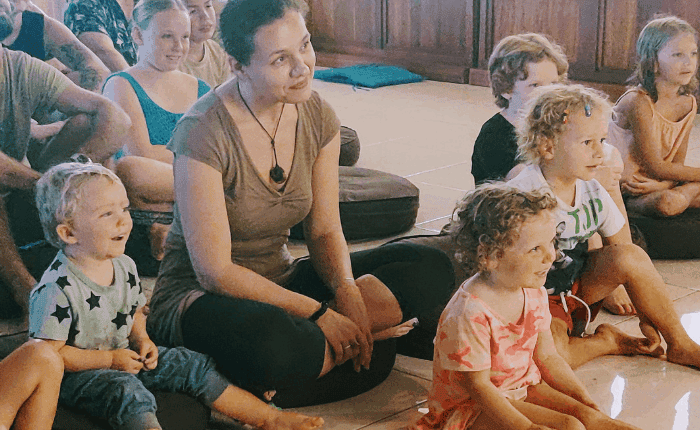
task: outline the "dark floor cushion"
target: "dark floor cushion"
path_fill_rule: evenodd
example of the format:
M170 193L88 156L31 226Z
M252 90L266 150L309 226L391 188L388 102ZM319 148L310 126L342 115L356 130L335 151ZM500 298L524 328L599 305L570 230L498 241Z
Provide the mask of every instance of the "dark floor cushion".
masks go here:
M335 368L326 375L305 385L301 385L277 391L272 401L275 405L282 408L294 408L335 402L359 395L377 386L388 377L394 366L396 355L396 342L394 338L374 343L371 364L369 370L363 369L358 373L354 371L352 360L347 362L340 366Z
M163 392L154 392L158 408L156 415L161 425L164 430L205 430L210 416L210 410L195 399L184 394ZM53 430L111 430L106 420L89 417L79 412L59 406L53 425Z
M428 235L419 235L407 236L395 239L387 243L409 243L427 246L441 250L448 256L453 268L455 279L455 287L460 286L468 277L462 265L458 263L455 257L455 252L456 248L454 242L449 234L441 233L442 234Z
M370 169L351 167L339 167L339 191L340 215L343 231L347 240L355 240L385 237L403 232L409 229L414 225L417 215L419 204L419 189L405 178L388 173ZM295 239L303 239L303 229L301 223L292 228L290 238Z
M339 161L339 166L352 166L356 164L360 156L360 142L356 131L346 126L341 126L340 131L340 135L341 143Z
M691 259L700 258L700 210L689 210L678 216L663 218L655 218L629 213L629 224L640 232L646 245L648 255L654 259Z

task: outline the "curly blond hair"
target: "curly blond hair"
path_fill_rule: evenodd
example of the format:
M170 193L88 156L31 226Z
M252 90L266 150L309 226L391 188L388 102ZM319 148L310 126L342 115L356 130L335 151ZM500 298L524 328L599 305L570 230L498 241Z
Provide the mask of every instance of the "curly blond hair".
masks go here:
M512 187L503 182L486 182L467 193L455 208L449 230L457 250L455 254L456 259L469 276L481 271L486 271L487 258L494 256L500 258L506 248L512 246L519 236L520 228L524 222L544 211L551 210L557 207L557 200L550 195L539 191L525 192Z
M546 59L552 61L556 66L558 74L562 82L566 80L569 64L562 48L544 35L536 33L524 33L505 37L497 45L490 56L488 66L491 89L494 96L496 105L502 108L508 108L509 100L502 96L512 92L516 80L524 80L528 78L527 71L527 63L538 63Z
M605 115L609 115L611 110L607 95L597 90L579 85L568 85L557 84L544 87L533 92L530 100L525 106L518 128L518 158L528 163L537 164L541 161L541 154L539 150L543 138L551 139L555 145L559 143L559 138L567 126L566 117L584 109L602 109Z
M669 40L681 34L691 34L697 42L697 32L689 23L675 16L659 16L649 21L641 31L636 44L637 60L634 73L628 80L629 84L641 86L647 92L655 103L658 99L658 95L655 82L658 68L658 53L666 44ZM697 74L694 74L690 82L679 88L679 95L693 94L698 88L698 81Z
M46 240L54 246L60 249L65 249L65 244L60 238L56 230L58 225L63 223L71 225L73 215L77 210L80 202L90 197L83 194L84 185L99 178L105 178L111 183L121 183L120 179L110 170L97 163L79 163L71 162L57 165L48 170L38 181L36 187L36 202L40 219Z

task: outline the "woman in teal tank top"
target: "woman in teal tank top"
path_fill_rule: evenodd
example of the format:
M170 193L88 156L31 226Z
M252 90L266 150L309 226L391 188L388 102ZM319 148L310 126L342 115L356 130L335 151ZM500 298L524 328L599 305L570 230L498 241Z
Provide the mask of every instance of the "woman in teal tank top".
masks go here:
M176 123L195 101L210 89L206 83L178 70L179 63L186 58L189 47L190 24L187 11L179 0L178 1L146 2L136 7L133 13L133 36L138 48L138 62L133 66L108 78L103 89L103 94L124 109L130 116L132 125L122 148L115 156L113 167L126 187L132 207L138 213L147 215L134 219L144 218L152 220L150 230L151 250L155 259L162 259L164 240L168 232L174 198L172 165L173 155L165 146L169 141Z

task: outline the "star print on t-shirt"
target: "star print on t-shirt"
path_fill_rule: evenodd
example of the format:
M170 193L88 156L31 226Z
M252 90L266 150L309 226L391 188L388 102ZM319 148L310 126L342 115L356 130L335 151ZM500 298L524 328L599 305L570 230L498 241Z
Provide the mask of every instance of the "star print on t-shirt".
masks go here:
M47 284L43 284L36 288L35 294L40 294L42 290L46 288L47 286Z
M90 292L91 296L88 300L87 298L86 301L90 306L90 310L94 309L95 308L100 308L99 299L100 301L100 296L95 295L94 293Z
M134 288L135 287L138 285L136 279L135 275L133 273L129 273L128 275L128 279L127 283L129 284L130 288Z
M127 318L129 314L118 312L117 311L117 316L110 322L113 322L117 327L119 330L122 326L127 325Z
M133 318L135 314L138 309L138 305L133 305L131 311L130 310L129 315Z
M62 264L57 258L51 266L49 270L58 271Z
M56 284L62 289L63 289L68 285L70 285L70 282L68 280L67 276L61 276L56 280Z
M55 311L50 315L56 317L58 320L59 324L62 323L63 319L71 318L68 311L69 307L68 306L64 307L62 307L58 305L56 305L56 307Z

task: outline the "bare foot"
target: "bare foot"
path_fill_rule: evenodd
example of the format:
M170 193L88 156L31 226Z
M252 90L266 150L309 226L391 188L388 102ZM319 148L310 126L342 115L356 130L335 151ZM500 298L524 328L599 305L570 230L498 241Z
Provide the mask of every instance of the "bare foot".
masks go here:
M276 390L271 390L263 393L263 396L266 401L270 402L275 395L276 394Z
M318 428L324 425L324 420L319 417L310 417L292 412L279 411L279 414L271 421L262 426L262 430L310 430Z
M170 225L163 224L157 223L153 223L150 228L149 232L149 236L152 256L158 261L160 261L164 258L165 242L168 233L170 229Z
M395 338L403 336L410 332L414 327L418 325L418 318L413 318L409 320L398 325L372 334L375 341L379 341L391 338Z
M617 315L636 315L636 310L623 285L620 285L608 296L603 301L603 307L611 313Z
M700 345L696 344L690 340L691 344L684 348L676 346L669 346L667 354L667 360L673 363L697 368L700 369Z
M609 324L602 324L596 328L594 336L600 336L608 340L611 344L615 345L616 349L612 354L621 355L648 355L658 357L664 354L664 348L659 346L652 351L648 351L649 340L645 338L637 338L629 335L617 328Z

